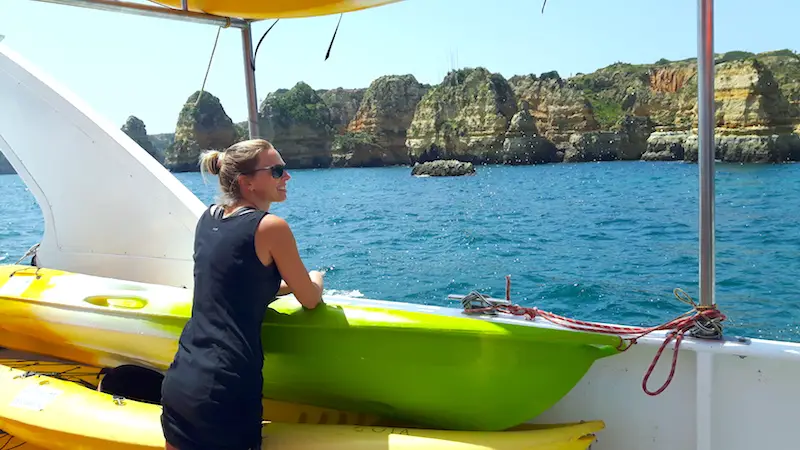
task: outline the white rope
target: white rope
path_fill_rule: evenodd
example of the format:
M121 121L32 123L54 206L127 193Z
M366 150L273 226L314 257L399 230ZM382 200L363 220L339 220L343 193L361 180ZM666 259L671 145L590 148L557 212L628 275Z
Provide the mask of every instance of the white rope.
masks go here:
M212 50L208 65L203 81L200 91L196 100L195 106L198 105L204 89L211 66L217 45L220 34L223 27L218 27L216 36Z

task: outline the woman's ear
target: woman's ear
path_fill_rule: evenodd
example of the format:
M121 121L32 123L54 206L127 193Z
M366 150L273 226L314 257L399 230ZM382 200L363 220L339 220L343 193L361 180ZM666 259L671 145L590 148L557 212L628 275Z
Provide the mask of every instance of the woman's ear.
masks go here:
M237 178L237 182L239 187L239 192L242 193L250 191L251 187L251 183L250 182L245 175L241 174L239 174Z
M241 193L242 192L250 192L250 193L254 192L255 188L255 183L252 177L242 175L243 179L243 184Z

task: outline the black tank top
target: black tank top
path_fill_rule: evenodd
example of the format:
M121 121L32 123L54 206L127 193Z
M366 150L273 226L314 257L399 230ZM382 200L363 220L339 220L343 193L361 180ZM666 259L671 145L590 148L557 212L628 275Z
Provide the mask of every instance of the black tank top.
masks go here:
M281 276L274 263L264 267L255 251L255 232L261 219L268 213L250 208L242 209L223 219L223 208L213 204L200 218L196 228L194 254L194 287L192 315L181 333L177 353L166 375L162 389L162 400L167 420L164 424L165 432L188 447L200 440L221 439L221 432L230 443L230 433L237 433L250 442L260 437L263 351L261 340L261 324L269 304L273 301L281 284Z

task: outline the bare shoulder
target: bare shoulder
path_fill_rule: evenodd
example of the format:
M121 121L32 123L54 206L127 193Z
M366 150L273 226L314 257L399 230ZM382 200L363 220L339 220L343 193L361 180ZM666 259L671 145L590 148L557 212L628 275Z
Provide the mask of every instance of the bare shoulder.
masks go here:
M260 241L272 250L277 247L282 247L284 243L294 242L294 235L287 221L280 217L272 214L268 214L263 217L258 226L257 231L257 241Z
M268 265L272 263L274 254L282 254L296 245L293 234L288 224L284 219L272 214L267 214L259 222L255 236L256 254L264 265Z
M288 222L282 218L273 214L266 214L261 220L258 227L258 231L262 233L265 232L274 232L289 231L289 227Z

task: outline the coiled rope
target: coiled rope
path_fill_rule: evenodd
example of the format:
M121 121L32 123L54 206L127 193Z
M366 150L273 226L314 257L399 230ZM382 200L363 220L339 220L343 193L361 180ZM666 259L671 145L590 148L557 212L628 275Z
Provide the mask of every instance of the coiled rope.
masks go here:
M622 339L618 350L625 352L642 337L659 330L669 330L664 341L659 348L642 381L642 387L645 393L652 396L658 395L666 389L672 381L677 364L680 344L688 331L691 336L709 339L719 339L722 335L721 321L726 320L726 316L716 308L716 305L707 306L699 305L682 289L676 288L673 292L678 300L691 306L692 309L661 325L649 327L610 325L564 317L535 307L524 307L519 305L494 302L479 292L474 291L460 299L467 314L492 314L503 313L524 317L528 320L534 320L538 317L559 326L579 331L617 335ZM664 384L655 391L650 391L646 385L665 348L675 338L672 362L670 372ZM506 276L506 300L510 300L510 278Z

